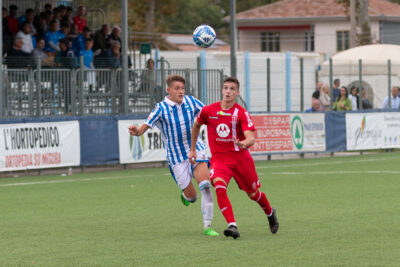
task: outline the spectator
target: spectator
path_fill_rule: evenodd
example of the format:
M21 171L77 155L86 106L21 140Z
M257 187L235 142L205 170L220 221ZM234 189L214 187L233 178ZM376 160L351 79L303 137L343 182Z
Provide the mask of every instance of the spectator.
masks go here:
M44 5L44 11L47 12L49 11L52 12L52 5L49 3L48 3Z
M89 70L94 70L93 57L94 57L92 49L93 45L93 39L88 37L85 41L85 49L81 50L80 53L80 57L83 57L84 64L83 68ZM95 71L87 71L87 75L86 76L89 86L89 92L92 92L94 86L95 87L96 82L95 77L96 75Z
M76 32L75 25L73 23L73 19L72 17L73 13L73 9L71 7L67 7L66 9L66 13L63 17L61 21L61 24L66 23L69 25L70 29L71 36L72 35L74 35L75 38Z
M71 69L75 67L75 58L74 53L70 47L70 41L66 38L59 40L59 44L60 50L57 54L55 61L58 67Z
M320 101L313 96L312 99L312 107L306 110L305 112L318 112L320 109ZM314 92L317 93L317 92L318 91Z
M109 34L110 28L108 24L103 24L102 27L102 29L96 32L93 39L94 39L93 52L94 50L94 56L104 56L105 51L106 53L107 45L107 39L109 39Z
M7 17L7 12L6 8L3 7L2 10L2 18L3 26L2 24L3 34L3 55L8 52L11 48L13 44L13 38L12 34L9 30L8 28Z
M330 109L330 101L331 103L330 94L330 90L329 85L325 84L321 87L320 97L319 99L321 103L322 107L324 111L329 111Z
M321 92L321 89L323 85L323 83L319 81L320 82L317 82L316 90L320 92Z
M395 86L393 86L391 92L391 104L389 108L388 97L387 95L384 100L382 105L382 109L399 109L400 104L399 91L399 87Z
M19 38L15 38L13 45L13 46L7 54L6 63L9 69L25 68L29 66L30 62L29 54L26 53L21 50L23 45L23 42L22 38L17 37Z
M61 5L59 6L58 7L59 11L60 9L61 15L61 19L66 15L67 11L67 10L66 6L62 5Z
M54 8L53 10L53 14L54 18L52 19L56 20L57 24L57 30L59 30L60 29L62 16L63 16L61 10L58 8Z
M44 51L45 43L44 39L38 39L37 42L37 47L33 50L32 55L35 64L37 59L39 56L41 64L45 66L50 66L51 64L51 59Z
M342 111L347 111L352 110L352 103L350 99L348 97L348 91L346 87L344 86L342 86L340 90L340 94L339 96L334 103L333 108L333 110Z
M31 31L32 31L30 26L29 22L25 22L22 24L22 28L21 31L19 31L16 37L17 38L21 38L23 41L23 45L21 49L24 53L29 54L31 54L34 48L33 45Z
M373 107L371 103L370 102L367 97L367 93L365 89L363 87L362 92L362 97L363 109L372 109Z
M45 37L45 51L49 53L54 56L59 50L58 41L59 40L57 30L57 22L56 20L52 20L50 25L50 29L46 32Z
M335 79L333 83L333 102L335 102L340 95L340 79Z
M83 32L84 27L87 27L87 22L85 18L84 17L86 12L86 8L83 6L79 6L77 16L76 15L73 19L73 24L74 24L77 31L77 34L82 34Z
M54 16L53 12L49 11L47 11L45 12L46 20L46 24L49 25L50 25L51 22L54 18Z
M83 29L83 33L76 37L72 40L72 49L77 57L79 57L80 53L80 51L85 49L85 40L89 38L90 38L91 32L90 28L86 27Z
M70 23L69 25L67 21L63 21L62 20L60 29L58 32L57 30L58 40L62 39L67 38L72 40L73 39L73 35L70 34Z
M30 9L26 9L25 14L24 16L19 17L18 21L19 23L19 27L22 28L24 22L28 22L30 24L32 32L32 35L37 35L37 31L34 24L35 16L35 14L33 9L29 8Z
M19 27L17 17L17 13L18 9L16 5L10 5L9 13L10 14L6 17L8 30L11 34L12 38L14 38L19 31Z
M352 109L353 111L357 111L359 109L358 98L359 100L358 88L355 86L351 87L351 88L349 96L348 96L352 103Z
M116 26L115 25L112 29L111 34L108 36L107 41L107 48L110 48L112 43L116 41L119 42L121 48L122 46L122 42L120 38L120 34L121 30L120 27ZM121 52L121 49L120 50Z
M158 94L162 93L155 89L156 82L155 65L154 60L150 58L150 59L147 60L146 65L146 69L142 71L140 90L141 92L154 93L156 97L159 101L160 97ZM152 91L154 90L156 91L154 92Z
M107 67L114 68L121 68L122 66L121 52L120 51L121 46L119 42L117 41L113 41L110 48L107 49L107 56L109 60L108 61L109 63Z
M45 34L48 30L48 27L46 18L46 14L45 12L41 12L37 18L35 20L34 25L37 32L37 38L43 39L45 35Z

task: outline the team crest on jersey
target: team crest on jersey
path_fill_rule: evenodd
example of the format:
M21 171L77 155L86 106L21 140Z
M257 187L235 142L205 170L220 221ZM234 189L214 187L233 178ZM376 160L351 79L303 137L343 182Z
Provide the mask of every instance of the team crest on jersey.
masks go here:
M231 113L226 113L222 111L219 111L218 110L217 115L226 116L231 116Z
M229 127L225 124L219 124L216 129L218 135L222 138L224 138L228 136L230 132L230 131Z
M232 116L232 122L237 122L238 120L238 116Z

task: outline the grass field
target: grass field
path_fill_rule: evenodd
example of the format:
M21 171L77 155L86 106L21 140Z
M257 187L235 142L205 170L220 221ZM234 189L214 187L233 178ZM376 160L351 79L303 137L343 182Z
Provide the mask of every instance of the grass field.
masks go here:
M400 153L383 153L372 155L263 162L256 163L263 190L277 210L280 228L276 235L270 234L266 218L257 204L247 198L246 194L238 190L233 180L227 192L231 199L241 236L238 240L228 239L222 235L226 224L215 202L214 208L214 228L221 233L220 237L207 237L202 234L202 224L199 201L185 208L180 202L177 188L166 168L80 174L65 177L59 176L44 176L0 179L0 266L324 266L328 265L367 266L400 266Z

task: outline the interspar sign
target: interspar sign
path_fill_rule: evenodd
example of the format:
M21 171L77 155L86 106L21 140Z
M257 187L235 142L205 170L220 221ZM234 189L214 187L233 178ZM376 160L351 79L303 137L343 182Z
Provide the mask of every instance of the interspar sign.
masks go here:
M75 166L80 164L80 146L79 121L69 121L65 122L28 123L14 124L0 124L0 171L6 171L57 167L68 166Z
M400 113L385 112L387 113L364 113L346 114L346 134L347 132L346 140L347 150L361 150L368 149L391 148L400 148Z
M325 151L326 147L325 142L325 119L324 114L312 114L294 113L292 114L268 114L270 115L256 114L252 114L252 120L255 125L256 129L255 133L256 143L252 146L250 150L253 154L271 152L310 152Z
M139 137L135 136L131 136L128 131L128 127L131 125L135 125L139 127L143 124L144 120L119 120L118 123L119 149L120 159L120 163L124 164L129 163L154 162L161 161L166 161L166 151L162 140L162 136L160 131L156 126L152 129L148 129L143 135ZM200 135L207 146L207 143L206 127L203 125L200 131Z

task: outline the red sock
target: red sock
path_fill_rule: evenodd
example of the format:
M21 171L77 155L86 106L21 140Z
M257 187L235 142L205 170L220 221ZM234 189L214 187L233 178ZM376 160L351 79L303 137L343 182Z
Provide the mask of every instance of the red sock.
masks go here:
M226 187L225 183L221 181L217 181L214 185L216 193L217 199L218 204L220 209L228 224L231 223L235 223L234 215L233 214L233 210L229 199L227 195Z
M256 194L252 197L250 198L253 200L257 202L267 215L271 214L272 210L272 209L268 200L265 194L266 193L261 192L257 190Z

